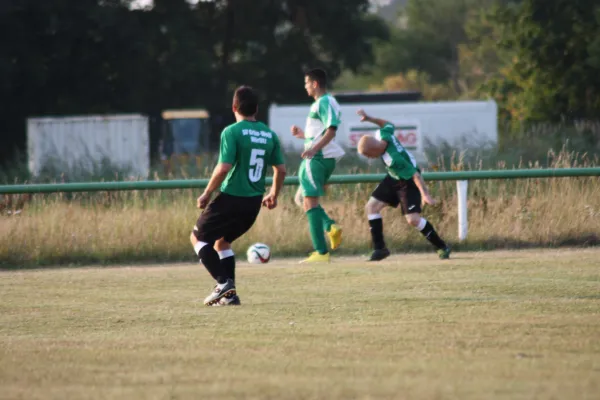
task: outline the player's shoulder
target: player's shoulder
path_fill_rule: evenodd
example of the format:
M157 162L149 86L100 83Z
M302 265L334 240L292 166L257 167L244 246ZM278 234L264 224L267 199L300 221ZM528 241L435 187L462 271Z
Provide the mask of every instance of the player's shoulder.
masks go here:
M278 139L278 136L276 132L272 129L265 123L264 122L260 122L261 129L259 130L266 132L268 132L272 134L273 138Z
M273 130L265 123L261 121L257 121L256 124L256 128L258 129L256 130L273 132Z
M379 131L383 134L381 135L393 135L395 130L395 126L391 123L387 122L383 127L381 127Z
M331 94L330 93L326 93L326 94L322 96L316 101L320 104L330 105L328 104L337 105L338 105L337 99Z
M236 131L240 129L239 123L237 122L224 127L222 131L222 135L226 135Z

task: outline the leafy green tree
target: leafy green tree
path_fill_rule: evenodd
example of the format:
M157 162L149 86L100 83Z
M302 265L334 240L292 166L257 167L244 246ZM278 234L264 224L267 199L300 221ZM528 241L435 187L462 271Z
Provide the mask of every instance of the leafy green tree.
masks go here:
M42 2L31 0L5 0L0 7L0 94L5 101L0 109L0 133L2 137L0 164L6 163L15 147L25 150L25 119L31 116L121 112L140 112L154 115L162 109L176 107L206 107L215 114L230 117L231 90L240 83L257 86L265 101L298 101L306 99L302 84L303 70L317 66L325 67L334 80L343 68L355 71L372 60L373 41L387 37L387 29L382 21L368 13L369 0L346 0L342 2L326 2L314 0L223 0L201 1L192 6L185 0L155 0L153 9L132 11L129 0L49 0Z
M600 75L598 71L600 54L600 3L592 0L524 0L519 3L510 3L498 8L492 19L500 28L502 33L499 42L502 49L510 50L515 55L501 71L498 77L487 82L484 88L489 93L499 99L510 115L516 119L530 121L555 121L563 119L597 118L600 107Z
M491 86L502 88L501 92L497 92L496 100L500 103L501 113L505 114L507 97L514 87L513 83L509 80L506 74L506 67L511 64L514 57L514 51L510 48L503 48L497 45L502 38L504 27L493 19L501 4L495 1L487 7L470 10L465 26L465 30L467 37L466 41L458 46L459 50L459 63L460 69L459 80L464 98L489 97Z
M462 90L459 80L460 71L459 44L467 42L467 34L465 30L465 25L471 11L486 6L490 0L409 0L405 8L400 14L389 43L378 48L377 54L380 67L384 70L386 75L404 72L413 69L426 73L434 83L446 83L450 81L454 90L458 92Z
M231 71L230 81L232 85L245 82L251 83L263 90L268 101L295 101L306 98L302 83L303 70L318 66L324 67L332 79L336 78L344 68L355 71L373 59L372 48L374 40L387 37L387 30L383 22L367 13L369 2L365 0L350 0L342 2L324 2L316 0L300 1L255 0L251 2L238 2L233 10L234 24L230 65Z
M454 92L451 85L431 83L429 76L426 73L415 70L410 70L405 73L401 73L385 77L382 85L371 86L371 89L387 91L420 91L423 99L429 101L438 101L452 99L457 97L457 93Z

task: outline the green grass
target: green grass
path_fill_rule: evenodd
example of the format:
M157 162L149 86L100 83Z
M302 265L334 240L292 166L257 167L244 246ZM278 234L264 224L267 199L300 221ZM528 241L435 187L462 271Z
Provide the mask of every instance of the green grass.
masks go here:
M0 282L0 398L13 399L121 398L126 399L244 398L267 399L404 399L531 399L535 398L596 399L600 390L600 249L469 253L456 253L450 261L440 261L433 254L396 255L378 265L368 264L354 258L339 258L329 265L303 266L292 260L277 260L265 266L250 266L241 262L238 271L238 289L244 305L234 308L207 308L200 301L212 289L208 274L198 265L187 264L154 266L36 270L2 272Z

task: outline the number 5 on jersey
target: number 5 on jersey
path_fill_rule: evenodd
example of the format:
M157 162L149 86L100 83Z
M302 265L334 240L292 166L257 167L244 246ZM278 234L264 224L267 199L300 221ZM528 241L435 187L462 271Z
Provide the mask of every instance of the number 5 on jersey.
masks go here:
M251 182L257 182L261 179L264 166L264 160L263 158L265 154L265 149L252 149L251 153L249 174L249 178Z

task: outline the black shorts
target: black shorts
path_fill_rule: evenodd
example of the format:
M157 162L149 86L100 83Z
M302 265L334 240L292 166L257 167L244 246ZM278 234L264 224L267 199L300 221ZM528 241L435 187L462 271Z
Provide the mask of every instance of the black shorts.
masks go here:
M421 213L421 195L419 190L413 180L398 180L393 178L388 174L379 184L370 196L395 208L400 204L402 213L404 215L412 213Z
M200 241L208 243L212 245L216 241L223 238L230 243L237 239L249 230L254 223L260 211L263 196L243 197L230 195L225 193L221 193L210 203L198 219L193 231L196 238Z

